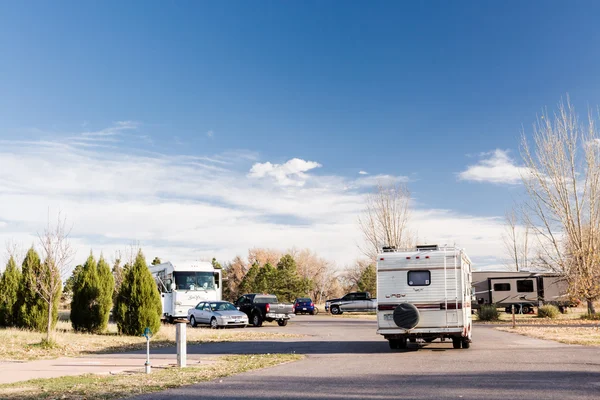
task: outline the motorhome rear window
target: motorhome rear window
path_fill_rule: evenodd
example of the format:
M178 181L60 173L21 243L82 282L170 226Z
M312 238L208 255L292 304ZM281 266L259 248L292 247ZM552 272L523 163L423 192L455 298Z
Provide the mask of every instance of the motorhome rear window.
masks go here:
M510 291L511 289L510 283L498 283L494 284L494 291Z
M534 289L533 280L517 280L517 292L534 292Z
M430 285L430 271L408 271L408 285L411 286L426 286Z

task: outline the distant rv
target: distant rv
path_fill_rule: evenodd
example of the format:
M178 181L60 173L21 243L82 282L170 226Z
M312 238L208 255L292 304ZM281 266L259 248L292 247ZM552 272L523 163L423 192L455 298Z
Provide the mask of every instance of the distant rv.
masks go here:
M494 304L500 308L504 308L507 313L511 313L513 304L516 312L525 314L533 312L534 307L549 304L555 305L564 313L568 307L577 306L576 302L571 301L567 293L568 288L566 280L555 274L539 272L478 271L472 272L474 295L473 308L478 309L481 305Z
M162 319L172 322L175 319L187 319L188 309L195 307L201 301L213 301L222 299L222 277L220 269L215 269L210 262L202 262L192 266L176 266L169 262L165 262L157 265L150 266L149 269L153 276L161 294L162 308Z

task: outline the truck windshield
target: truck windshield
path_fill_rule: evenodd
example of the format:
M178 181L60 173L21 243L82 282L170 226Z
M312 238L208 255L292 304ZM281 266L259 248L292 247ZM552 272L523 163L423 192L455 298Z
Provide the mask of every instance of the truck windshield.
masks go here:
M176 285L176 290L214 290L215 288L214 276L212 272L185 272L177 271L173 273Z

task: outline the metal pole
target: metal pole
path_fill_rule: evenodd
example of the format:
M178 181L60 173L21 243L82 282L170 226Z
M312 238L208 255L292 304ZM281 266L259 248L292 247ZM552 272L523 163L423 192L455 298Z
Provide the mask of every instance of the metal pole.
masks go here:
M514 303L511 307L512 313L512 328L515 328L516 326L515 310Z
M150 338L148 337L146 337L147 341L147 357L145 365L145 372L146 374L150 374L151 373L150 356L150 346L149 348Z
M186 322L178 322L176 326L176 336L177 358L177 363L178 367L182 368L186 367L187 359L187 349L186 326Z

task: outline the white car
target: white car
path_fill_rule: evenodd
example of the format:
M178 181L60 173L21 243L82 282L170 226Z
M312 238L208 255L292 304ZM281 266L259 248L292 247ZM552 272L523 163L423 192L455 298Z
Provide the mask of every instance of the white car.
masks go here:
M221 327L233 326L242 327L246 327L249 323L247 315L236 308L232 303L224 301L204 301L197 304L196 307L188 310L188 320L191 326L194 327L200 324L205 324L214 329Z

